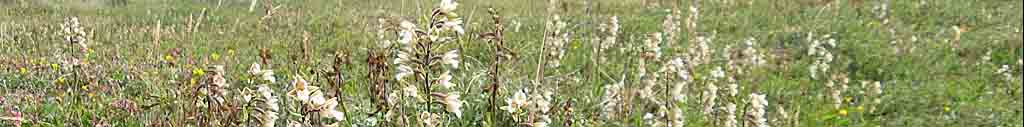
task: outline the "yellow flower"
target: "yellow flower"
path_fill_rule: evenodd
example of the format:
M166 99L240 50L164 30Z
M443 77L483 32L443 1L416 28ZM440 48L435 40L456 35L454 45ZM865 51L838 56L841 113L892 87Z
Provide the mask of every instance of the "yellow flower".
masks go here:
M847 116L848 115L848 111L846 109L842 109L838 111L838 114L842 116Z
M82 85L81 88L86 91L90 90L89 89L89 86L87 85Z
M202 76L206 73L205 72L202 68L197 68L193 69L192 73L196 76Z
M234 56L236 53L234 49L229 49L228 52L229 57L230 56Z
M218 53L214 53L212 54L211 55L211 59L215 61L220 59L220 55Z
M952 109L950 107L946 106L944 106L944 111L947 112L951 112Z
M169 55L165 55L164 58L165 61L173 61L174 59L175 58Z
M852 102L852 99L854 98L850 97L846 97L843 99L847 102Z
M50 64L51 68L56 71L56 70L60 70L60 66L57 64Z
M19 69L19 72L24 75L27 75L28 73L28 72L27 68L22 67L22 68Z
M856 110L860 112L862 112L866 109L862 106L858 106L857 108L856 106Z
M58 77L57 81L55 82L58 84L64 84L65 82L65 78L63 77Z

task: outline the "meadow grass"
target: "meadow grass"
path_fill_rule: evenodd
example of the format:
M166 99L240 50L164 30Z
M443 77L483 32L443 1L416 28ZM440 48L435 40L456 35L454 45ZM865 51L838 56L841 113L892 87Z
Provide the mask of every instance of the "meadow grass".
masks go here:
M0 0L0 119L0 126L256 126L266 108L253 101L266 86L279 101L275 126L307 125L366 126L739 126L1024 126L1021 74L1022 38L1021 0L726 0L722 1L658 0L560 0L554 4L541 0L460 0L456 14L444 17L460 17L466 34L417 34L416 42L432 42L428 35L457 37L430 50L437 57L456 49L459 64L452 68L420 62L392 63L401 46L380 44L386 40L397 43L403 20L415 24L418 30L429 31L427 23L441 0L258 0L254 11L249 11L251 0L137 0L121 3L117 0ZM288 96L297 77L303 77L330 101L339 102L336 108ZM600 28L616 16L621 27L613 47L595 52L595 38L611 36ZM86 42L68 42L63 23L77 16ZM668 33L662 24L673 9L680 11L677 38L652 39L671 36L656 33ZM266 82L248 72L253 63L261 64L263 70L271 70L276 82ZM394 79L400 65L420 64L412 78ZM698 38L710 39L708 59L694 57ZM454 88L420 85L444 82L437 76L449 72ZM418 85L422 99L413 99L402 89ZM764 55L764 65L743 62L755 54ZM556 22L554 14L566 25L556 34L548 24ZM494 19L502 20L502 37L486 36L495 33ZM524 103L517 113L503 110L513 102ZM691 6L699 10L699 19L689 21ZM315 115L337 109L345 115L331 116ZM669 89L681 86L678 100ZM656 59L645 54L656 50L662 54ZM219 75L230 85L215 85ZM493 18L488 9L492 7L500 18ZM457 101L460 113L449 110ZM540 66L555 60L559 66ZM216 65L222 65L224 72L214 72ZM565 43L551 47L552 39ZM752 54L742 52L749 48L758 51ZM561 52L561 57L550 56L550 52ZM645 45L645 40L656 40L653 45ZM744 44L751 38L756 45ZM497 37L503 44L494 46ZM686 26L692 21L696 28ZM620 105L608 105L611 100Z

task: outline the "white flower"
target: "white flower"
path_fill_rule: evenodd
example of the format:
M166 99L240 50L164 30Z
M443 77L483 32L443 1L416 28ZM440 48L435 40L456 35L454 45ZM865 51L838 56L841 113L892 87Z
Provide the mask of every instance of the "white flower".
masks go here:
M419 96L418 89L415 85L410 85L402 89L402 91L405 95L413 98L417 100L421 100L421 97Z
M398 32L399 36L398 44L399 43L404 45L408 45L412 43L416 35L415 34L416 27L415 24L412 23L407 21L403 21L400 23L400 27L403 28Z
M259 76L261 80L268 81L266 82L274 83L276 82L276 78L272 75L274 75L274 72L271 70L262 70L260 64L256 63L253 63L250 68L249 71L249 73L255 76Z
M712 71L712 75L710 75L714 78L723 78L725 77L725 73L722 68L723 67L717 67Z
M535 105L532 108L533 111L538 111L542 113L546 113L550 110L551 104L544 96L537 94L535 94L530 97L532 98L530 103Z
M535 121L536 122L528 124L532 127L547 127L550 123L552 121L548 115L541 115L533 121Z
M273 91L266 85L262 85L257 88L257 92L260 94L260 98L261 98L265 101L264 103L264 107L260 107L262 108L266 108L267 109L262 109L263 112L261 114L259 118L259 119L262 123L262 127L273 127L275 123L276 120L278 119L277 112L279 109L279 107L277 103L278 99L272 95Z
M770 127L767 123L767 119L764 118L765 113L766 115L765 109L768 105L765 95L761 95L755 93L750 95L752 111L750 111L748 115L753 117L753 124L757 127Z
M302 127L302 124L299 123L295 121L289 121L288 125L286 126L289 127Z
M333 118L337 121L341 121L345 120L345 116L344 112L337 111L336 108L338 105L337 98L333 98L328 100L320 106L319 110L319 114L323 117L328 118Z
M450 12L455 10L457 8L458 4L453 0L442 0L440 4L439 11L446 13L450 13Z
M463 27L462 28L463 21L460 19L455 19L448 21L444 21L444 23L442 25L443 29L453 31L460 35L465 34L465 31Z
M446 71L439 77L439 81L441 86L447 89L449 89L455 86L457 84L451 83L452 77L449 71Z
M395 76L396 80L401 81L405 77L412 74L413 73L413 69L411 67L404 65L400 65L398 68L398 72Z
M442 56L442 63L447 64L452 66L452 68L458 68L460 62L458 58L459 57L459 53L458 50L453 50L446 53Z
M421 112L419 116L419 120L421 125L424 125L424 127L436 127L439 121L440 117L439 115L427 112Z
M502 109L507 111L510 113L516 113L522 107L527 105L528 103L528 99L526 95L523 91L519 91L514 94L511 98L505 100L508 104L508 106L506 106L502 107Z
M295 76L295 80L292 84L293 88L292 90L288 92L288 95L293 98L302 102L310 102L312 97L310 96L315 96L315 94L319 93L318 91L319 87L313 86L309 86L307 82L300 76ZM323 94L318 94L321 95Z
M456 116L461 118L462 114L462 110L461 108L463 104L463 103L460 99L459 101L460 95L458 94L453 93L445 94L439 93L431 94L442 98L441 103L445 105L447 111L451 113L454 113Z

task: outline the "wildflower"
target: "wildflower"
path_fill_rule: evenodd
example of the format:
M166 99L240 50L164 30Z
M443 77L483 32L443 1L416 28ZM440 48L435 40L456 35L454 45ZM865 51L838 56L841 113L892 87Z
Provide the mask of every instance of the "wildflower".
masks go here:
M452 77L449 71L446 71L440 76L438 81L439 81L441 86L447 89L451 89L450 88L455 86L457 84L451 83Z
M540 115L534 123L530 123L530 127L547 127L550 123L552 121L548 115Z
M21 67L23 68L19 68L19 72L24 75L27 75L28 73L28 72L27 68Z
M336 98L332 98L327 100L326 101L326 102L320 104L322 105L317 105L319 110L319 114L323 117L328 118L333 118L337 121L341 121L345 120L345 116L344 112L342 112L335 109L338 105L337 99Z
M417 100L422 100L420 96L419 97L418 88L414 85L409 85L402 89L403 93L407 96L411 97Z
M421 112L419 116L420 125L422 125L425 127L436 127L439 121L440 117L439 115L427 112Z
M451 65L452 68L458 68L459 66L460 61L458 59L459 55L458 50L453 50L446 53L442 56L442 63L446 64Z
M841 116L847 116L848 115L848 111L846 109L842 109L838 111L838 114Z
M752 111L750 111L748 115L752 117L753 117L752 121L755 126L756 127L770 127L767 123L767 119L764 118L765 113L765 109L768 105L768 103L764 95L756 94L756 93L750 95Z
M440 4L439 11L445 13L450 13L456 9L459 4L454 1L456 0L442 0Z
M1009 65L1002 65L1000 69L997 70L997 74L1000 74L1004 76L1004 80L1007 81L1013 81L1015 77L1014 78L1013 73Z
M754 38L750 38L745 41L746 46L747 44L747 49L743 50L743 54L748 57L747 59L747 63L755 66L759 66L765 64L764 56L757 51L756 47L756 43L755 45L756 40Z
M646 51L645 57L650 57L650 59L660 59L662 53L661 50L661 44L662 40L661 33L652 33L648 39L644 41L645 46L647 53Z
M64 84L65 82L65 78L63 77L58 77L56 81L54 82L57 84Z
M210 57L211 57L212 60L216 61L220 59L220 54L216 53L212 53Z
M318 99L314 97L317 95L321 95L319 99L322 99L322 93L318 92L319 88L320 87L313 86L309 86L308 82L305 80L300 76L295 76L295 79L292 84L293 89L287 93L289 96L300 101L301 102L305 102L307 103L313 101L312 99Z
M945 112L951 112L952 109L950 107L946 106L944 106L943 109Z
M412 43L413 42L416 35L415 36L416 25L412 23L407 21L403 21L399 24L402 29L397 33L399 34L399 38L398 43L404 45L408 45Z
M717 67L713 70L712 70L711 74L712 78L723 78L725 77L725 73L722 68L723 67Z
M446 20L448 21L442 21L441 29L439 30L452 31L453 31L459 35L461 35L465 34L465 30L462 26L463 22L461 19L455 18L457 19Z
M259 76L261 79L262 80L272 83L275 83L277 78L273 77L273 73L274 74L272 70L262 70L260 64L256 63L254 63L250 66L249 73L255 76Z
M604 88L605 90L605 94L603 98L604 98L602 103L604 104L602 110L603 108L602 116L603 116L607 119L611 119L618 114L615 113L618 111L619 107L622 103L620 92L621 87L625 84L621 80L620 82L605 86Z
M165 55L164 58L165 61L174 61L174 57L170 55Z
M736 127L738 122L737 123L736 114L736 105L731 103L727 103L725 107L726 116L725 127Z
M205 75L205 71L201 68L194 68L192 72L193 75L197 76L201 76Z
M219 88L225 88L229 87L229 85L224 77L225 73L224 66L218 65L216 65L212 67L213 72L214 72L212 81L214 82L211 84Z
M289 121L288 125L286 126L289 127L302 127L302 124L299 123L295 121Z
M531 100L530 104L534 104L532 108L532 111L536 111L542 113L548 113L551 107L551 102L548 101L550 97L549 96L554 93L546 92L545 91L544 95L538 94L534 94L530 96Z
M456 116L461 118L462 114L462 110L461 108L463 104L462 105L463 102L459 100L460 96L459 94L452 94L454 93L447 94L439 93L435 93L431 95L443 98L439 101L446 106L446 111L447 111L455 114Z
M403 78L409 75L413 74L413 69L411 67L404 65L400 65L398 68L398 72L395 76L396 80L401 81L402 81Z
M262 111L258 118L261 122L263 127L273 127L276 121L279 117L277 116L277 112L279 109L278 103L278 99L272 95L273 91L266 85L262 85L258 87L257 91L260 95L260 99L264 100L263 105L259 111Z
M507 111L510 113L516 113L522 107L528 105L528 99L526 95L523 91L519 91L514 94L511 98L505 100L508 104L508 106L506 106L502 107L502 109Z

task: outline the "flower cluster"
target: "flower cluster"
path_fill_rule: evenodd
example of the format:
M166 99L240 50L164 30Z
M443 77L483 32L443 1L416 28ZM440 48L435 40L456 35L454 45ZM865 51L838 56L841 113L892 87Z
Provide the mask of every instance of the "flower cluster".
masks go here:
M456 42L458 36L465 34L465 29L461 26L463 22L454 11L459 4L452 0L442 0L437 9L430 15L430 19L425 30L420 30L414 22L403 21L399 24L398 39L399 48L393 63L398 66L395 78L401 84L405 85L400 89L404 95L413 98L415 102L429 107L432 101L443 104L446 111L457 117L462 118L462 109L464 102L460 100L461 95L457 92L454 71L460 67L460 50L445 50L446 45ZM428 118L441 117L439 113L425 112L420 114L421 119ZM438 125L440 118L433 121L421 120L424 125ZM411 80L406 77L412 76Z
M345 120L345 116L343 112L336 110L337 105L338 107L338 102L336 98L332 98L328 99L324 97L323 92L321 92L319 87L310 85L309 83L300 76L296 75L295 79L292 84L293 89L287 93L289 97L296 100L300 102L306 110L305 112L315 112L321 115L319 117L328 118L332 118L338 122Z
M678 43L676 39L678 38L678 34L679 34L681 30L680 27L679 22L681 18L681 11L677 9L672 9L674 10L667 10L672 14L667 15L665 19L662 24L663 29L664 29L663 33L665 34L667 39L667 43L670 47L674 45L672 44Z
M814 38L813 34L808 34L808 41L812 42L808 49L807 56L815 57L815 61L809 67L810 75L812 79L818 79L820 75L827 75L830 69L829 69L834 57L832 53L827 50L829 49L825 46L836 47L836 40L832 39L829 34L822 38L828 39L825 41L821 41Z
M757 40L753 38L750 38L745 41L745 45L748 47L742 51L743 55L747 57L746 60L746 64L754 66L760 66L765 64L766 62L763 54L760 53L757 49Z
M61 25L63 31L64 39L64 40L70 44L73 44L78 45L82 53L87 52L88 48L87 44L89 41L87 37L88 35L83 28L80 22L78 17L70 17L66 19L65 23Z
M252 77L258 77L261 84L257 85L256 96L255 98L250 95L246 95L245 100L247 102L255 102L257 105L255 111L259 114L256 118L262 127L273 127L279 117L277 112L278 112L280 108L278 104L278 98L272 94L275 92L271 88L269 84L272 84L276 82L276 80L273 75L273 70L263 70L259 63L255 63L250 66L249 73Z
M619 33L620 28L619 21L617 16L609 17L609 22L599 25L599 31L605 36L596 37L594 40L596 51L595 49L595 54L603 54L596 59L602 63L606 63L607 59L606 55L602 55L610 50L617 44Z
M752 110L748 112L748 116L752 117L751 119L751 123L756 127L769 127L769 126L765 117L766 112L766 108L769 106L767 101L765 95L755 93L750 95L750 101L751 106L750 106Z
M547 67L551 68L555 68L561 66L561 60L564 58L566 50L565 49L567 44L571 41L569 32L565 30L567 23L561 21L560 17L556 15L547 25L550 32L544 40L544 47L546 47L545 51L547 51Z

